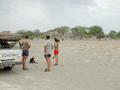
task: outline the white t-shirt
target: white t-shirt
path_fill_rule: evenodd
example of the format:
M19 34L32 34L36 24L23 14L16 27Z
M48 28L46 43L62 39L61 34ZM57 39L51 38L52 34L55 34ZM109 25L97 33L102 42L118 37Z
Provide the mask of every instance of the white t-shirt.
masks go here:
M45 56L47 54L51 54L52 52L52 48L53 46L51 41L50 40L46 40L45 42L46 50Z

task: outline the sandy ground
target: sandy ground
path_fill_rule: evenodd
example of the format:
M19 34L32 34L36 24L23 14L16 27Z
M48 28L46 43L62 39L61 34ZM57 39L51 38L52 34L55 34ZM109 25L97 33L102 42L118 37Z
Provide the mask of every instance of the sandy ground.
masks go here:
M32 41L32 46L30 54L32 56L36 56L36 60L38 61L38 64L28 64L30 70L29 71L25 71L21 70L21 66L17 66L11 71L0 71L0 90L120 90L120 42L119 40L113 41L92 41L72 40L66 40L61 42L60 47L60 55L59 66L52 66L52 71L50 72L44 72L45 66L46 68L46 63L43 54L43 41L39 40L36 40ZM52 61L54 63L53 58Z

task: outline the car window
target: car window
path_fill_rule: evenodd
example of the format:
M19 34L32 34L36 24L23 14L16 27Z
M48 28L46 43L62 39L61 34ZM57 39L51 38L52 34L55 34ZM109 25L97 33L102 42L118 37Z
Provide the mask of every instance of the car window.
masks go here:
M10 41L4 40L0 40L0 49L19 49L20 47L19 42L17 41Z

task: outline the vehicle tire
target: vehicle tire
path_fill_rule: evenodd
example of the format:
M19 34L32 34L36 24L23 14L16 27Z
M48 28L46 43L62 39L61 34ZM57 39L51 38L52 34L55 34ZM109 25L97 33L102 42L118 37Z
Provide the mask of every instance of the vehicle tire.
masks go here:
M12 70L13 67L7 66L9 67L4 67L4 70L10 70L8 71Z

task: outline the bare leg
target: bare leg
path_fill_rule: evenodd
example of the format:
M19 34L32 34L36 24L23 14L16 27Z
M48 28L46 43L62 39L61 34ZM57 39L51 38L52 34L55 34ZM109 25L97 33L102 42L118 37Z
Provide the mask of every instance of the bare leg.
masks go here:
M55 65L58 65L58 55L55 55Z
M50 72L51 66L51 61L49 57L47 61L48 61L48 69Z
M25 56L23 56L22 60L23 70L26 70L26 65L27 57Z
M47 64L47 70L44 71L50 71L51 69L51 62L49 57L46 58Z

